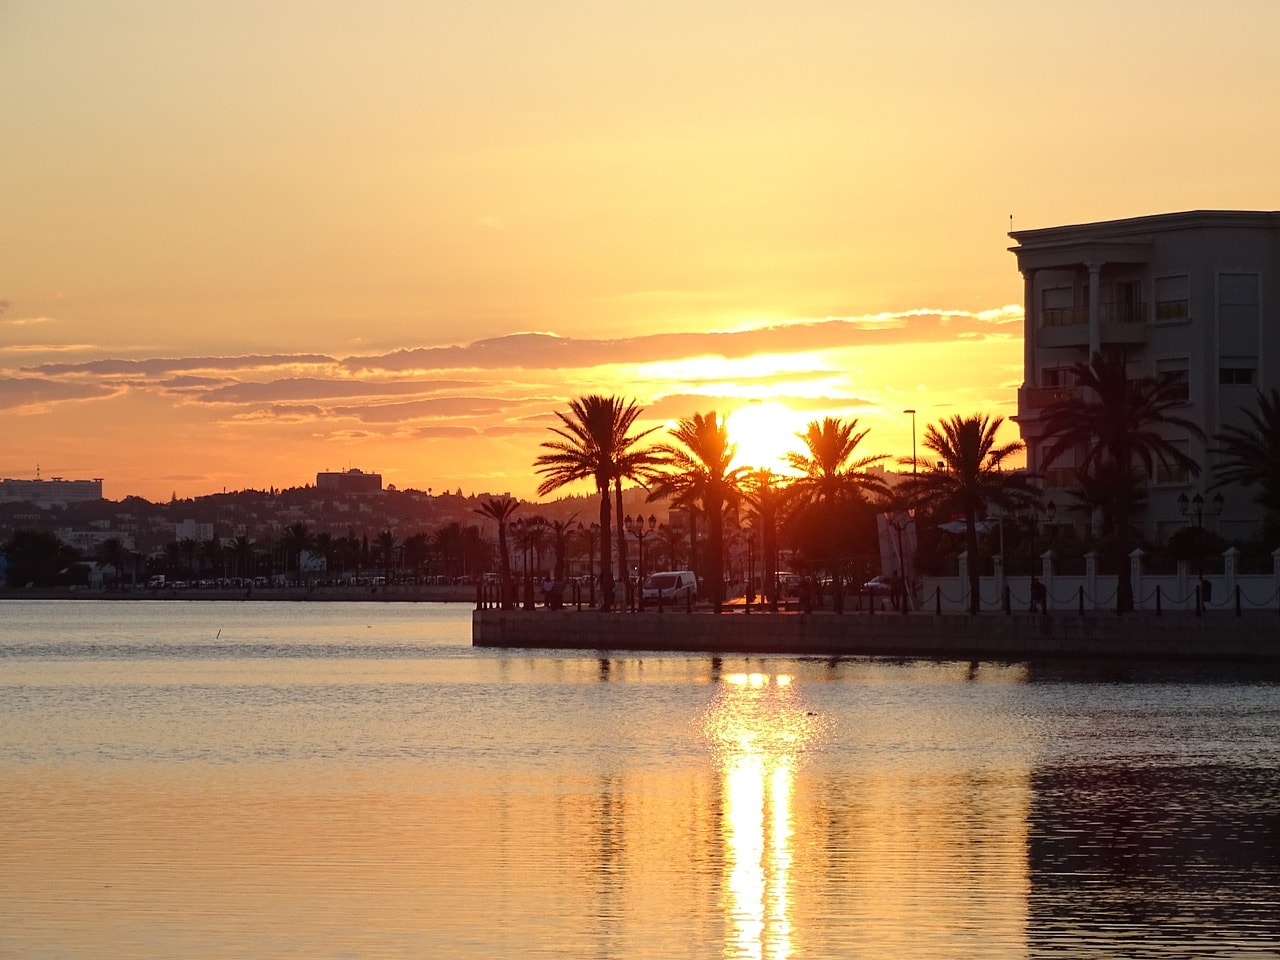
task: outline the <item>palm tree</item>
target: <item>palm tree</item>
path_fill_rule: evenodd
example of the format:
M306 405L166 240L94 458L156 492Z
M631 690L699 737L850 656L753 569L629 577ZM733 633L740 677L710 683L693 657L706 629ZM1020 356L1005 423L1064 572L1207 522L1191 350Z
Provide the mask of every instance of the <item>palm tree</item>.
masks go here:
M568 554L571 536L576 529L574 522L579 514L575 513L566 520L551 520L548 525L552 541L554 554L554 580L563 583L565 579L567 554Z
M114 575L113 580L117 587L125 567L129 560L131 553L121 538L113 536L102 541L98 546L96 553L96 559L98 563L112 567Z
M387 528L378 534L377 541L379 554L382 560L384 575L384 584L389 585L393 582L393 571L395 550L398 545L398 541L391 529Z
M1042 413L1041 421L1046 444L1040 469L1046 469L1065 454L1081 447L1085 451L1082 461L1075 464L1077 469L1091 472L1096 477L1126 478L1133 467L1141 466L1144 477L1152 476L1157 462L1163 467L1176 466L1198 476L1201 466L1167 436L1171 429L1202 439L1203 431L1191 420L1176 411L1186 406L1185 383L1173 377L1128 379L1124 354L1094 354L1088 363L1078 362L1071 369L1081 393L1050 404ZM1122 483L1114 490L1110 505L1115 526L1115 561L1118 577L1117 612L1132 611L1133 601L1128 559L1131 529L1132 492Z
M520 505L519 501L507 496L485 498L474 512L495 521L498 527L498 538L500 607L505 610L512 609L510 561L507 543L507 525L510 517Z
M857 456L857 448L869 433L868 429L858 430L858 421L827 417L820 421L811 421L804 432L796 435L805 443L805 452L788 452L787 463L801 475L791 483L791 494L797 507L814 511L824 518L833 577L836 582L835 602L837 611L843 608L842 586L844 539L840 533L840 516L849 505L865 501L867 494L884 495L887 488L882 480L868 473L868 468L888 458L883 454Z
M898 488L903 497L913 502L964 514L970 613L977 614L980 606L977 525L978 517L988 504L1011 509L1036 503L1037 493L1024 472L1004 472L1004 461L1024 447L1020 440L997 446L997 434L1004 421L1003 417L957 415L926 428L922 446L937 455L942 464L941 469L912 475Z
M1270 514L1280 514L1280 391L1274 388L1267 393L1258 393L1256 410L1242 410L1251 426L1228 426L1213 437L1219 445L1212 452L1225 458L1214 469L1214 488L1234 483L1256 488L1254 500Z
M291 557L293 567L296 573L301 577L301 554L306 551L310 551L314 545L315 537L309 525L303 522L296 522L287 527L281 539L282 544L286 552L286 573Z
M612 554L610 524L612 510L609 498L610 486L619 473L619 461L638 437L627 437L640 411L633 402L599 395L588 395L570 401L570 414L556 413L561 425L549 429L560 438L540 444L547 451L535 459L536 471L545 477L537 491L542 496L582 479L593 481L600 497L601 569L602 609L611 610L613 598L613 573L608 559Z
M736 445L730 443L725 422L713 410L704 415L696 413L690 418L680 420L670 433L680 445L664 444L653 449L660 469L649 468L651 485L649 501L665 497L696 505L707 519L709 534L708 554L704 566L704 577L709 586L713 609L718 613L724 598L723 568L724 508L737 506L741 498L741 485L744 469L730 467L736 452Z

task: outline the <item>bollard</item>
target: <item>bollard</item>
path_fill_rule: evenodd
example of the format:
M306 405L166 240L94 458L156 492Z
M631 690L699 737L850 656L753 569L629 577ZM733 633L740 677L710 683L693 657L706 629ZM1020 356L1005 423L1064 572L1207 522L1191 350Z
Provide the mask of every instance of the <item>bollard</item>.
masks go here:
M940 586L935 586L935 615L941 615L941 591Z
M1197 583L1194 596L1195 598L1195 616L1199 617L1203 615L1203 610L1201 584Z
M1162 612L1161 593L1161 588L1159 584L1157 584L1155 592L1156 612L1157 617L1161 616Z
M1011 604L1010 589L1007 583L1005 584L1002 599L1002 610L1007 615L1011 615Z
M1237 584L1234 589L1234 612L1236 617L1240 617L1242 615L1240 586Z
M1078 609L1079 615L1083 617L1085 612L1084 587L1080 586L1078 589Z

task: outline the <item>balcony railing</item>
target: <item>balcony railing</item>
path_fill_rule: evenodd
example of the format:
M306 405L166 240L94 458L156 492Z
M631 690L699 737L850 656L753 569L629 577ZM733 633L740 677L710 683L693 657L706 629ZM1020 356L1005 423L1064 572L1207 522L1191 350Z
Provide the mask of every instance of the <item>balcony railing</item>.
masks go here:
M1063 327L1088 324L1088 309L1072 308L1045 308L1042 312L1042 325L1046 327Z
M1142 324L1146 322L1147 304L1140 302L1116 302L1100 304L1100 321L1104 323L1119 324ZM1062 327L1084 325L1089 322L1089 312L1087 308L1045 308L1042 312L1042 326L1047 327ZM1185 317L1185 302L1178 301L1183 304Z
M1114 302L1100 304L1100 318L1103 323L1130 324L1141 324L1146 322L1146 304L1141 302Z
M1025 410L1037 410L1061 401L1077 399L1083 395L1080 387L1072 386L1057 386L1055 387L1025 387L1020 391L1021 408Z

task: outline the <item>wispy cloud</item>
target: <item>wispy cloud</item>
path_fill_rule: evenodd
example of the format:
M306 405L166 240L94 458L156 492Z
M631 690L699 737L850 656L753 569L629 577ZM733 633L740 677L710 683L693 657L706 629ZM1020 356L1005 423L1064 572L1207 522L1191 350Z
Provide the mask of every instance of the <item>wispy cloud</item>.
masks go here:
M39 377L0 377L0 409L12 410L41 409L51 404L73 401L99 400L119 393L120 388L90 383L66 383Z

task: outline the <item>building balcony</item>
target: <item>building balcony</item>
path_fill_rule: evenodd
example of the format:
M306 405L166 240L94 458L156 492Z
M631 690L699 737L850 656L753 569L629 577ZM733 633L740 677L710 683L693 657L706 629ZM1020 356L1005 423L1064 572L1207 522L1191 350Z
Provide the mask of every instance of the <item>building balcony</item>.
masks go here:
M1099 304L1100 337L1102 344L1141 344L1147 341L1147 320L1148 304L1140 302L1118 302ZM1089 345L1089 311L1085 308L1046 308L1041 313L1037 344L1044 347L1080 347Z

